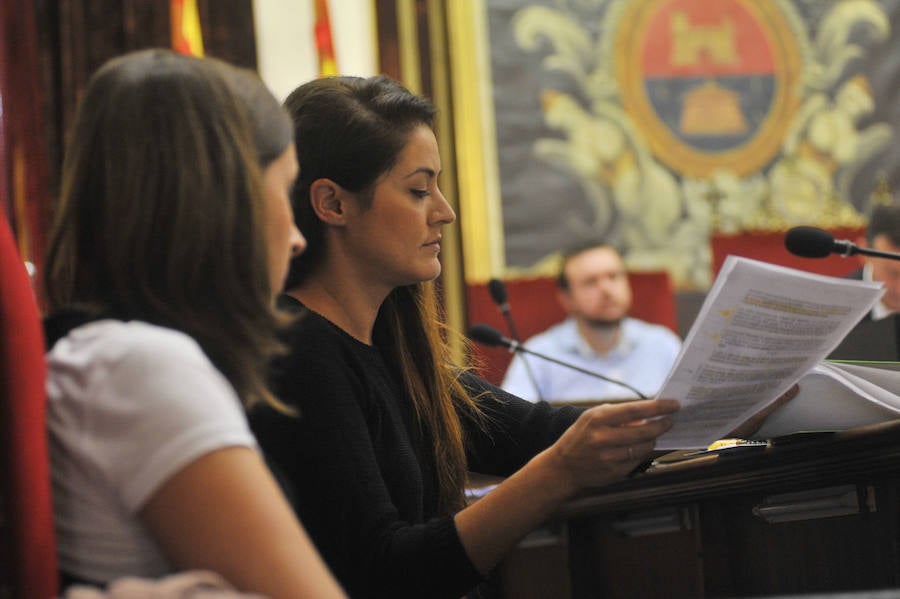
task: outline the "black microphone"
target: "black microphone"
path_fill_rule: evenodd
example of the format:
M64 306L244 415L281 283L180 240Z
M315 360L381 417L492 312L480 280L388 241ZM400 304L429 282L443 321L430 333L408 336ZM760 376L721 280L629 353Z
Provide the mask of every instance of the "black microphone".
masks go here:
M512 353L522 352L577 371L582 373L628 389L642 399L648 399L646 395L630 385L621 381L606 376L528 349L519 342L505 337L495 328L483 323L472 325L467 331L467 336L477 342L487 346L496 347L507 347Z
M488 288L491 298L498 307L503 316L511 335L513 341L520 343L521 341L518 331L512 316L506 287L503 281L497 278L492 278L488 283ZM523 364L527 375L537 395L539 401L545 400L542 396L540 388L528 362L523 355Z
M799 226L791 229L787 232L784 242L786 249L797 256L812 258L822 258L834 253L846 257L858 254L895 260L900 260L900 254L866 248L862 248L848 240L836 240L830 232L818 228L806 226Z
M495 303L499 306L501 311L505 313L510 311L510 307L508 301L508 295L505 285L502 280L493 277L488 283L488 289L491 297Z

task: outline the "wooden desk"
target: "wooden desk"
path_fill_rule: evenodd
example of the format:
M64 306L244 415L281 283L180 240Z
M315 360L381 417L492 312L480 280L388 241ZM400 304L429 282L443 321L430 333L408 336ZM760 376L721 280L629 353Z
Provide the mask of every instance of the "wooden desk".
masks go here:
M745 453L737 452L676 469L651 470L619 484L588 493L567 503L549 530L559 529L555 555L546 542L541 548L546 575L558 579L538 581L540 569L517 570L527 546L512 555L506 566L506 579L519 589L517 599L524 599L521 588L557 588L553 598L722 597L900 588L900 425L899 421Z

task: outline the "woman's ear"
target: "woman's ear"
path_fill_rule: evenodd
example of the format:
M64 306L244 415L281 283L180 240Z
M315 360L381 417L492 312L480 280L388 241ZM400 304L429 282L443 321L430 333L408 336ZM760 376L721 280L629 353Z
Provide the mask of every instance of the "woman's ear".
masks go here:
M346 212L344 203L348 200L348 193L340 185L329 179L324 178L315 180L310 187L310 198L311 206L319 219L326 223L339 226L344 224Z

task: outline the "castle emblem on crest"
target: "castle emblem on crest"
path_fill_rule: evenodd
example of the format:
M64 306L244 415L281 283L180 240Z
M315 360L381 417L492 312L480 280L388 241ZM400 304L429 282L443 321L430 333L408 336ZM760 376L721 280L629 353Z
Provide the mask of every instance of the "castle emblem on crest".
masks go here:
M569 79L566 85L551 84L539 90L544 125L549 132L532 142L533 155L579 182L594 216L591 221L571 220L565 224L571 235L615 235L631 268L666 268L680 285L702 287L710 282L710 236L717 232L772 231L803 223L821 227L860 226L862 218L847 193L848 183L866 161L896 142L896 131L887 123L871 122L875 102L865 74L858 72L857 60L892 32L889 18L877 0L822 1L815 20L791 0L583 0L603 9L601 19L591 24L571 8L552 8L544 2L519 9L509 24L519 49L542 55L541 68Z
M630 3L615 24L615 75L623 96L623 103L657 157L675 172L693 176L707 176L720 167L739 174L751 173L765 166L777 155L784 132L799 104L797 89L801 67L800 53L785 17L770 0L718 0L709 4L685 0L639 0Z

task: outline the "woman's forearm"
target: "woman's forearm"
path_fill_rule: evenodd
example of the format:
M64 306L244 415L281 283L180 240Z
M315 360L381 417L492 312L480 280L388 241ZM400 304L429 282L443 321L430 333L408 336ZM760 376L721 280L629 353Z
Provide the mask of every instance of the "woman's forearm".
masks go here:
M538 455L522 468L504 481L489 493L458 513L454 520L462 543L470 560L483 575L489 572L523 537L550 517L566 499L572 496L576 489L571 479L563 473L563 469L554 467L552 455L547 450Z
M484 574L491 570L519 540L553 514L564 501L581 489L605 485L622 479L653 450L655 439L671 427L672 420L667 416L678 409L678 403L670 400L645 400L613 405L602 405L585 411L553 445L537 455L522 468L481 499L457 514L455 521L461 541L475 567Z

